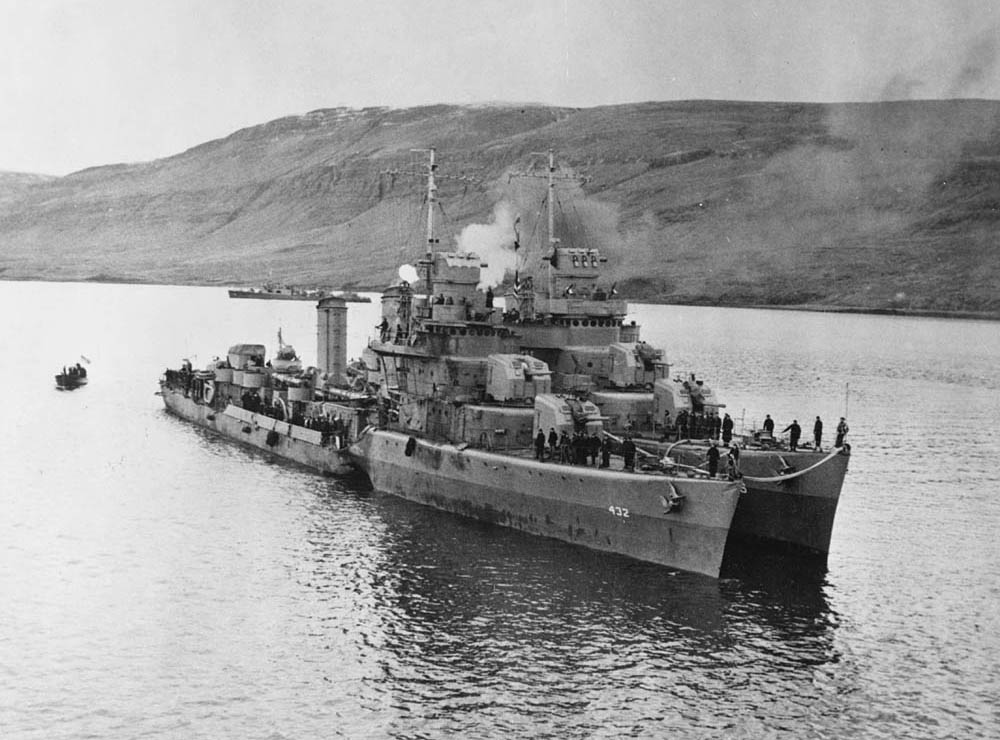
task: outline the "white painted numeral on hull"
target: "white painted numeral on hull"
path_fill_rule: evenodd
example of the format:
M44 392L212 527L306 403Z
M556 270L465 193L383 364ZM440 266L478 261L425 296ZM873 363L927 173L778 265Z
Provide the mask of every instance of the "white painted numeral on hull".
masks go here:
M623 518L629 518L629 509L612 505L607 508L613 515Z

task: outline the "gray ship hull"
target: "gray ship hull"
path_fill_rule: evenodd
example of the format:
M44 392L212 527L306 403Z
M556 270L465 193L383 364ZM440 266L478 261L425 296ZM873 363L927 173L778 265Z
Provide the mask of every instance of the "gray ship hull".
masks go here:
M828 554L836 512L850 457L847 453L837 454L822 462L828 456L813 451L799 452L756 450L741 450L740 465L747 491L741 498L732 523L732 534L748 539L824 556ZM673 448L669 455L680 463L697 466L703 462L706 447L681 447ZM762 481L756 479L781 477L780 472L786 465L797 471L809 471L797 476L775 481Z
M370 429L349 449L376 489L445 511L596 549L616 553L678 569L718 577L732 519L740 496L740 483L669 477L549 463L499 453L410 438L401 433ZM667 500L674 494L685 497L681 506L672 512Z
M828 554L836 512L850 456L842 454L832 458L825 464L801 476L781 482L747 481L747 494L741 501L734 518L733 532L741 536L782 544L824 556ZM782 456L791 465L803 470L816 460L817 453L790 453ZM740 463L745 476L773 477L773 469L754 470L755 457L751 456L747 464Z
M309 467L326 474L347 474L356 469L346 452L321 442L321 435L316 431L294 426L284 422L231 405L223 410L216 410L212 406L198 402L176 389L161 383L161 393L167 410L179 417L243 445L253 447Z

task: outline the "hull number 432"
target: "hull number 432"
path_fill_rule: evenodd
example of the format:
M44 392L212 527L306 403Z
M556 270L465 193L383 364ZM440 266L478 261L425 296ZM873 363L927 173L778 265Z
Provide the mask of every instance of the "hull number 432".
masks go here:
M629 510L630 509L612 505L608 507L609 512L618 517L625 518L629 518Z

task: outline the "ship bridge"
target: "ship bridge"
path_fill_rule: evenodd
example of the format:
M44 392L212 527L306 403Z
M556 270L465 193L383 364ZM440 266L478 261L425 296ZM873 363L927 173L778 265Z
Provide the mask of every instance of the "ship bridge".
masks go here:
M599 318L623 318L628 310L625 301L615 298L613 287L600 283L601 267L606 261L595 248L576 248L556 246L548 258L549 266L545 289L538 294L535 300L535 313L554 317Z
M431 260L420 262L427 272L427 282L429 293L427 304L430 308L420 317L434 322L455 323L487 319L492 306L491 295L478 290L482 268L487 266L475 253L436 252Z

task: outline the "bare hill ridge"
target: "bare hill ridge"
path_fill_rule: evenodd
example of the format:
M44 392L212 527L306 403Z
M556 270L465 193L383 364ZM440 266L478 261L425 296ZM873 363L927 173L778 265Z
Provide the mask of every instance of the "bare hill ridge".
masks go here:
M238 284L277 280L300 284L380 288L394 277L399 263L416 258L424 248L419 179L404 174L420 167L414 148L437 147L442 179L442 244L448 245L466 225L520 214L531 267L537 263L541 180L508 177L514 171L542 173L540 153L552 147L566 170L589 179L560 189L560 236L576 244L599 244L609 255L623 296L644 300L735 305L801 305L1000 313L1000 102L967 100L838 105L716 102L651 103L580 109L514 105L434 106L408 109L320 110L251 127L162 160L93 168L55 179L0 173L0 276L11 279L126 280L173 283ZM502 201L510 205L500 217L493 210Z

